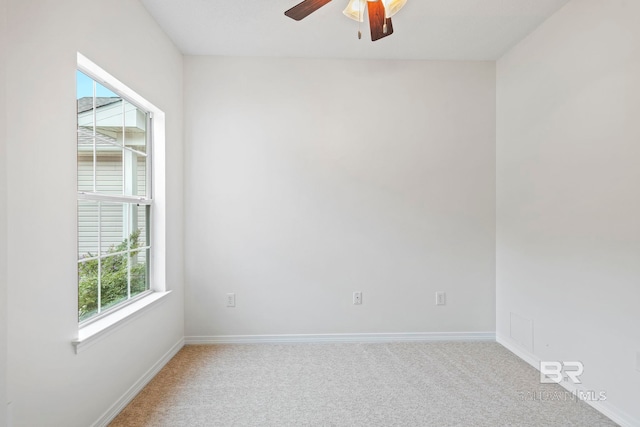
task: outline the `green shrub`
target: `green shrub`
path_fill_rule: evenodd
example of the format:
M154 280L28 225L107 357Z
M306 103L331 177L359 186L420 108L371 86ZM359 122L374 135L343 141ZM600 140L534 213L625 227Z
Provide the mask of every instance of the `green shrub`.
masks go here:
M119 244L108 249L106 257L101 258L101 305L102 310L127 299L128 270L127 253L109 256L107 255L139 248L140 229L138 229ZM79 285L78 289L79 293L78 297L79 319L81 321L86 319L98 312L98 259L78 263ZM136 262L137 253L131 253L131 296L147 290L146 271L146 263L140 263ZM88 252L83 258L89 258L97 256Z

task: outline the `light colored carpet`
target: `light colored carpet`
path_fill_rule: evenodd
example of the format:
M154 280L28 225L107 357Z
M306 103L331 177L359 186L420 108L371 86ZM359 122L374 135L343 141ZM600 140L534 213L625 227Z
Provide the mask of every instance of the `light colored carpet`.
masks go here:
M180 351L113 422L110 426L191 426L415 426L616 426L611 421L555 384L540 384L538 372L497 343L446 343L341 344L282 344L187 346Z

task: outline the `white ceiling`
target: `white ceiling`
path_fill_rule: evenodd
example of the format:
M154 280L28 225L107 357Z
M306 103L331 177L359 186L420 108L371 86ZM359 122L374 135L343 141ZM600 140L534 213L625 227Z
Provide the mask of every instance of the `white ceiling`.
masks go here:
M333 58L418 59L445 60L495 60L569 1L567 0L409 0L404 8L393 19L394 35L371 43L367 23L363 23L363 39L357 40L358 24L341 14L349 0L334 0L299 23L283 15L285 11L301 0L141 0L145 6L183 53L193 55L254 56Z

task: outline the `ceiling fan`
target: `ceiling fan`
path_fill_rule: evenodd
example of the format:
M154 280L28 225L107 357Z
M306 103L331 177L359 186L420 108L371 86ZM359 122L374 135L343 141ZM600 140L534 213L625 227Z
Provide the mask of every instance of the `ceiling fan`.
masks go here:
M343 12L346 16L359 22L364 22L365 4L368 13L371 36L373 42L393 34L393 28L391 18L394 15L405 5L407 0L350 0L346 8ZM331 1L332 0L305 0L285 12L285 15L295 20L300 21ZM357 38L361 38L361 33L359 30Z

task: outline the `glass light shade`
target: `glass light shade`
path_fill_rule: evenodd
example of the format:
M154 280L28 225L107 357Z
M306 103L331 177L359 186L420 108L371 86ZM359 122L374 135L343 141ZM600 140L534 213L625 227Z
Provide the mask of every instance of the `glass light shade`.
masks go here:
M387 18L391 18L393 16L404 7L407 1L408 0L382 0L384 4Z
M346 8L344 9L343 14L351 19L356 21L363 22L364 20L364 13L367 0L350 0Z

